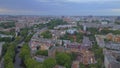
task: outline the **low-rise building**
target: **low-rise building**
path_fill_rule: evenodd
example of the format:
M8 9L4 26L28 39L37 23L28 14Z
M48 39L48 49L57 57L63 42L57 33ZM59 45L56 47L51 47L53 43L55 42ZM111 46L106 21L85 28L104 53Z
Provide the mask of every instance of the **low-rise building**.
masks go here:
M86 65L91 64L95 64L96 62L94 55L94 53L90 51L85 49L81 49L80 54L81 52L81 57L80 62L81 62Z
M77 29L68 29L66 32L70 34L75 34L77 31Z
M118 43L106 43L105 47L109 49L118 50L120 50L120 44Z
M71 68L79 68L79 62L77 61L73 61Z
M114 35L111 33L110 33L106 35L106 39L107 39L114 42L119 43L120 43L120 35Z
M117 61L117 56L120 56L120 51L113 51L109 50L111 51L104 49L104 60L105 68L120 68L120 61Z
M55 57L57 51L58 52L65 52L65 48L61 46L56 46L52 47L52 48L48 50L48 56L51 57Z

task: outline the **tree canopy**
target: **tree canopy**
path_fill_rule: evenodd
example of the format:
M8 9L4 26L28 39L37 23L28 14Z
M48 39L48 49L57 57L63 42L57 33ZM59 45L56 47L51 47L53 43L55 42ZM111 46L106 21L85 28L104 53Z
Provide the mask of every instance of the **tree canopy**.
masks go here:
M41 32L41 36L43 36L43 38L52 38L52 33L51 32L47 30L48 31L46 31L42 33Z
M48 51L46 50L38 50L36 53L36 55L39 55L48 56Z
M57 64L64 66L67 68L70 68L71 66L71 62L72 64L71 59L70 55L69 55L65 53L57 53L56 56L56 60Z
M8 21L6 22L2 22L0 23L0 27L5 28L10 28L15 27L15 22L13 21Z
M56 60L52 58L50 58L46 59L43 63L43 68L53 68L56 64Z

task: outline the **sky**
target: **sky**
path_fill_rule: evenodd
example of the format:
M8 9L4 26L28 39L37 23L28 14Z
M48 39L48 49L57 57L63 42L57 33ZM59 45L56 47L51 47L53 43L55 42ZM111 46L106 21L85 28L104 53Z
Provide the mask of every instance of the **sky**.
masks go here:
M93 15L100 16L98 15L103 16L107 15L114 16L119 16L120 14L120 0L0 0L0 14L5 15L73 15L80 16Z

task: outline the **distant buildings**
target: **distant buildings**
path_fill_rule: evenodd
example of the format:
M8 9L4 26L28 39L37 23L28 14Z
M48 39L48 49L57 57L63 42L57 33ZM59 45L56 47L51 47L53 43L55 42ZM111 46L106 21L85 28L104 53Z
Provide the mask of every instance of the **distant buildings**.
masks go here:
M83 31L86 32L87 28L85 24L83 24Z
M101 24L103 25L107 25L109 23L106 21L102 21Z
M62 29L75 27L78 25L73 25L69 24L71 25L60 25L53 28L56 29Z

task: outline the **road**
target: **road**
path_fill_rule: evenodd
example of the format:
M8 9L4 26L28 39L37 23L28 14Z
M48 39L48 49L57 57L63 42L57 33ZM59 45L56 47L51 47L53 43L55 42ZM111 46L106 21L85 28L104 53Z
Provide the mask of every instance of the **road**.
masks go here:
M17 51L17 53L15 57L14 68L25 68L21 66L21 58L19 57L20 51L21 48L18 47L23 47L21 46L25 43L23 42L20 44L18 44Z

